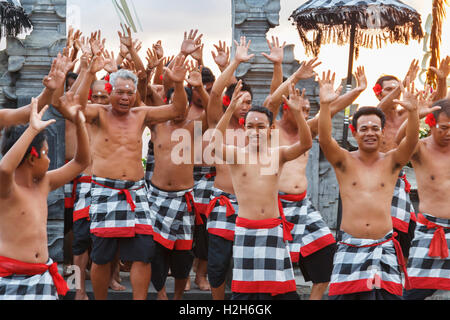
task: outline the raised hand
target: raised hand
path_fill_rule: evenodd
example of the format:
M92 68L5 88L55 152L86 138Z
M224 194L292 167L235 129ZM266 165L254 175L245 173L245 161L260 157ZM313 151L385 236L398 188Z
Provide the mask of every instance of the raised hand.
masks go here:
M101 56L100 54L93 57L89 66L88 72L92 73L90 74L95 74L103 69L105 64L105 61L102 55Z
M202 72L203 66L198 63L197 61L195 65L194 64L191 60L191 63L189 69L189 75L187 79L186 78L187 83L193 87L194 88L203 86L202 77Z
M211 51L211 53L215 63L216 63L220 70L224 70L229 64L230 54L230 49L226 44L225 42L219 41L219 45L214 45L217 51L217 55L214 51Z
M92 33L90 38L89 41L93 55L97 55L103 52L105 45L106 39L101 40L101 32L100 30L93 33Z
M435 73L438 78L441 79L446 79L448 76L450 72L450 56L448 56L442 60L439 66L439 68L433 67L429 67L430 70Z
M227 106L227 110L230 109L230 112L234 112L237 106L240 105L241 98L243 97L243 92L241 92L243 86L242 84L242 80L239 80L235 87L235 89L232 96L231 101L228 107Z
M118 33L120 40L121 45L122 45L129 49L129 48L133 46L133 40L131 34L131 28L127 26L125 29L123 28L125 27L121 24L122 29L127 30L125 35L125 31L123 35L119 30Z
M159 40L154 44L152 46L153 52L155 53L158 59L160 59L164 57L164 51L161 42L161 40Z
M299 89L295 88L295 83L291 82L289 86L289 100L284 94L282 97L285 103L289 106L290 110L292 110L303 113L303 107L304 107L308 104L308 100L305 96L306 92L306 89L303 89L301 95Z
M75 40L74 45L77 50L82 50L80 51L84 54L89 54L87 55L92 56L92 51L91 47L89 43L89 39L85 38L86 37L82 37Z
M158 66L164 59L164 57L159 57L156 49L153 46L153 50L150 49L150 47L147 51L147 58L146 56L147 64L147 69L152 69Z
M38 112L38 99L34 98L33 97L30 105L31 109L29 123L30 128L34 129L38 132L40 132L50 125L56 122L56 120L55 119L51 119L43 122L42 118L49 106L47 105Z
M286 42L284 42L282 46L280 46L278 37L273 37L272 35L272 44L268 39L267 41L270 51L270 55L265 54L267 53L262 53L262 55L270 61L275 64L280 64L283 62L284 54L284 48L286 44Z
M114 73L118 71L118 68L116 62L115 56L113 51L109 52L107 51L109 50L105 50L103 51L104 63L104 68L109 74Z
M320 98L320 104L329 104L336 100L339 97L342 90L342 86L340 86L336 91L334 88L335 77L335 73L334 72L331 76L331 72L330 69L327 73L323 72L322 76L323 77L318 79L320 90L319 96Z
M400 105L408 111L410 112L419 110L418 109L418 97L420 93L416 92L414 82L411 81L411 83L408 83L406 87L401 82L399 86L402 93L403 99L404 100L400 100L396 99L392 101Z
M436 95L437 91L433 91L430 86L427 85L425 89L419 93L418 99L419 117L420 118L426 117L428 114L438 110L442 108L438 106L434 107L432 106L434 102L434 96Z
M76 123L80 120L79 117L78 113L81 112L82 108L78 95L74 95L74 93L69 91L64 94L65 95L59 98L60 101L60 105L58 109L64 109L64 114L66 114L69 120L70 120L74 123Z
M367 88L367 79L365 74L365 70L363 66L360 66L359 68L358 66L355 74L357 83L356 89L362 92L363 91Z
M405 77L405 79L403 83L404 86L407 86L407 81L412 82L415 80L420 69L419 64L419 60L415 59L411 62L411 63L407 73ZM405 80L408 79L410 80Z
M295 73L295 76L297 80L306 79L308 79L316 75L316 72L313 70L322 63L320 62L315 63L318 59L319 58L315 58L308 61L304 61L299 68Z
M173 62L172 68L165 68L165 73L169 78L171 80L174 82L179 83L184 81L188 70L188 61L187 63L186 58L184 55L180 55L175 58L174 64Z
M71 61L69 57L62 55L59 53L55 59L53 60L51 68L49 73L45 78L44 76L43 82L44 86L51 90L55 90L64 86L65 79L67 74L70 69L71 71L76 62L77 61Z
M248 51L251 43L251 40L247 41L249 42L247 44L246 37L241 35L240 42L239 44L235 39L234 42L236 46L235 60L239 62L246 62L248 61L256 55L252 54L248 55Z
M201 39L203 35L204 34L201 34L196 38L198 32L197 28L196 30L190 30L189 35L185 31L184 34L184 39L182 43L180 52L185 56L191 55L193 53L198 49L201 47Z

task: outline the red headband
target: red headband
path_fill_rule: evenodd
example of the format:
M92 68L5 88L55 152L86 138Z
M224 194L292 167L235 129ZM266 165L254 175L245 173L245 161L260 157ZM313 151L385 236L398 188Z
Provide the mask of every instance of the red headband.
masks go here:
M433 113L429 113L426 117L425 119L425 123L431 128L436 126L436 120Z

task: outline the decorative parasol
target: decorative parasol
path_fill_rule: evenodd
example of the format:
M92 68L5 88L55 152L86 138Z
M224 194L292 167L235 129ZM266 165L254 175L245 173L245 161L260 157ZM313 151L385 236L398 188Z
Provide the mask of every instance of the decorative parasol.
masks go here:
M22 7L19 0L0 0L0 39L4 37L14 37L29 30L32 26L31 20Z
M321 45L334 42L339 45L350 44L346 90L351 90L351 84L354 58L358 57L359 48L381 48L383 44L392 43L399 43L408 44L411 39L418 40L423 39L423 31L421 25L421 16L416 10L398 0L309 0L293 12L289 19L294 21L307 54L316 56L319 54ZM351 148L347 140L350 111L350 106L345 109L343 140L344 147Z

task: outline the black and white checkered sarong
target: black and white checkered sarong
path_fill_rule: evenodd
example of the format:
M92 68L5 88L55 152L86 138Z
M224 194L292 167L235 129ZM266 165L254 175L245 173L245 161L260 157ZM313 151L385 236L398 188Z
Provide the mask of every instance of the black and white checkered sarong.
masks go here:
M49 270L48 270L43 273L34 275L14 274L3 277L0 276L0 300L58 300L59 298L54 282ZM50 266L54 263L50 258L46 265Z
M76 194L74 208L73 217L73 221L75 222L81 219L85 218L89 219L89 213L91 202L91 191L92 177L88 175L83 174L77 178Z
M239 217L236 219L235 238L233 248L233 269L232 292L247 293L268 293L275 295L296 291L296 285L287 242L284 238L282 219L270 219L258 221L245 219Z
M206 209L210 201L210 198L213 191L212 191L214 184L215 176L216 172L215 167L201 166L195 166L194 169L194 182L195 180L194 189L194 198L196 199L197 207L201 214L205 214Z
M236 196L225 192L217 188L213 187L209 205L205 214L207 218L207 227L208 233L210 233L230 241L234 241L234 232L238 209L238 205Z
M403 257L399 243L395 239L392 230L384 237L378 240L354 238L345 232L342 232L342 241L338 243L338 247L334 259L334 265L329 288L329 296L340 295L370 291L381 288L395 295L402 296L403 288L401 270L399 262L403 263Z
M154 165L154 146L152 141L150 139L148 146L148 152L146 161L145 176L145 181L147 185L148 189L150 187L152 175L153 175Z
M90 215L91 225L90 227L91 233L99 237L133 237L137 234L151 235L152 231L149 205L147 199L147 190L144 179L136 181L115 180L93 176L91 187L91 198Z
M423 213L419 213L415 230L414 238L411 245L410 254L408 261L408 272L411 282L411 287L417 289L427 289L450 290L450 258L449 254L450 242L450 219L437 218L428 214Z
M409 188L406 187L406 176L403 170L401 170L394 189L394 192L391 204L391 215L394 229L404 233L408 233L409 224L411 219L415 215L414 210L409 194Z
M182 250L188 250L192 249L193 237L195 222L195 208L194 199L192 195L192 189L177 191L164 191L157 188L151 183L148 192L148 200L150 204L151 220L153 228L153 234L154 240L169 249Z
M294 224L293 230L291 232L294 241L289 241L289 246L291 257L293 262L298 262L300 253L304 258L314 253L327 246L336 242L333 235L319 212L315 209L306 194L306 193L298 195L289 195L283 192L279 192L279 199L281 203L286 220Z

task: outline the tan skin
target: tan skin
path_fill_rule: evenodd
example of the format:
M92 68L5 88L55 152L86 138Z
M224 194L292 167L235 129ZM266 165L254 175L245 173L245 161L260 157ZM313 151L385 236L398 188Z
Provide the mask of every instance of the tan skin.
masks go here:
M439 218L450 219L450 211L443 209L448 207L448 200L450 197L450 169L448 164L450 155L450 117L445 114L445 112L441 112L437 120L437 127L431 128L431 136L420 140L411 158L411 161L415 172L420 202L419 205L419 212L426 213Z
M342 148L338 144L331 136L332 126L329 105L337 96L333 88L334 80L324 74L319 81L321 110L319 118L319 137L320 145L326 157L335 170L339 185L343 208L343 213L341 229L356 238L379 239L385 236L392 228L392 221L390 212L392 196L399 171L408 161L418 141L419 118L417 108L417 96L413 94L414 86L409 87L406 91L401 85L404 97L403 101L395 100L408 110L408 116L409 122L407 130L407 137L397 148L383 154L380 150L384 132L381 128L381 119L376 115L363 115L358 119L356 131L353 135L357 142L359 147L358 151L350 152Z
M185 111L187 101L183 85L186 69L184 56L178 57L173 70L167 73L175 85L174 99L172 104L159 107L142 107L132 108L136 101L136 87L133 80L118 78L110 96L110 105L87 104L87 92L97 72L103 68L104 62L102 56L98 55L93 59L79 90L83 93L84 100L82 100L83 110L87 121L91 126L93 138L91 142L93 151L92 171L93 175L113 179L133 181L139 181L145 176L141 161L142 151L142 137L145 127L181 116ZM146 299L151 273L149 264L136 261L131 265L130 278L133 291L133 299L137 300ZM95 298L104 301L107 297L107 290L110 282L111 264L99 265L93 263L91 271ZM61 109L64 114L71 111L67 109Z
M72 180L88 166L90 160L89 153L89 143L83 115L78 111L76 120L77 130L78 148L74 159L62 167L52 171L47 171L50 163L48 156L49 147L46 141L39 152L40 158L28 155L23 163L19 165L28 147L36 135L56 120L42 121L42 117L48 107L46 107L37 113L37 100L33 99L31 106L30 125L21 137L0 162L0 178L2 182L0 189L0 204L4 208L0 217L0 255L28 263L47 263L49 257L48 253L47 230L47 217L48 213L47 198L50 191L60 188L66 183Z
M233 184L239 204L239 217L255 220L279 218L278 201L278 189L279 173L285 162L295 159L311 148L312 144L312 138L301 108L300 104L290 104L298 127L299 138L294 145L270 148L270 137L272 133L273 126L270 125L268 117L264 114L259 112L249 112L246 119L245 132L249 142L246 147L241 147L214 142L215 138L211 140L211 144L216 144L215 153L219 160L225 161L231 154L236 160L240 156L245 160L242 164L237 161L228 164ZM213 136L218 133L223 136L234 111L237 107L242 96L240 92L241 86L241 80L237 85L230 105L216 128L216 132ZM265 171L271 166L267 160L277 161L275 170ZM257 156L258 161L253 164L250 159L252 153ZM221 149L221 154L216 151Z

